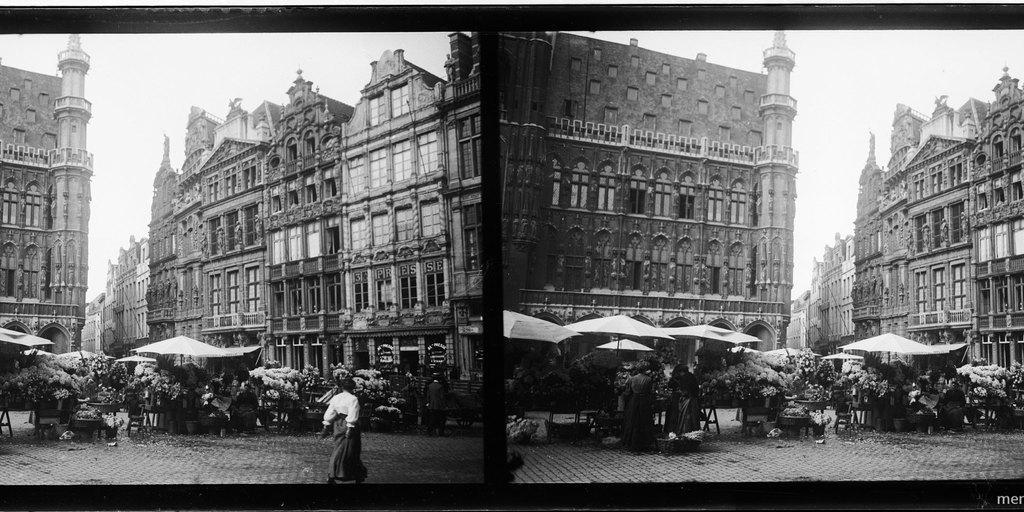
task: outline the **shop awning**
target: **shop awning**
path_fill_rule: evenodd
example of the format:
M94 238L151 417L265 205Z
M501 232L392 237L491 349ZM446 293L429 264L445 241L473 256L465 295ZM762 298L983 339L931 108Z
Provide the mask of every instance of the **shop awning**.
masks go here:
M938 354L946 354L960 349L966 346L968 343L955 343L953 344L948 344L930 345L929 347L933 352L931 353Z
M255 346L235 347L229 347L221 349L225 352L223 355L215 356L207 356L210 357L236 357L251 353L258 350L262 348L260 345L253 345Z

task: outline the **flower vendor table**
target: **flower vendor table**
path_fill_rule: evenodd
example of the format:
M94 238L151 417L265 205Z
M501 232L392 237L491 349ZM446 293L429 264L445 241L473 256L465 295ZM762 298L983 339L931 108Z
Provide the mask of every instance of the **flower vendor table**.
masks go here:
M788 435L792 435L795 437L800 437L800 431L810 426L810 418L807 416L791 416L779 415L777 422L778 427L784 430Z

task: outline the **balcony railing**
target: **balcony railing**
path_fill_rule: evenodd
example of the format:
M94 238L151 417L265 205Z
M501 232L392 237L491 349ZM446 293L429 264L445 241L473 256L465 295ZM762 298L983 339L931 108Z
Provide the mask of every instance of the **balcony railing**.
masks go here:
M284 163L283 170L283 176L289 176L297 172L298 168L297 160L289 160Z
M797 151L790 147L786 146L779 146L774 145L770 146L764 146L758 149L759 151L755 152L755 164L760 164L775 163L799 167L799 155Z
M38 303L9 303L5 302L0 304L0 314L11 315L29 316L50 317L56 316L67 317L78 317L78 305Z
M764 49L763 54L763 58L768 59L772 57L780 57L785 58L791 60L795 60L795 53L787 48L775 47Z
M260 311L258 312L251 312L231 313L204 317L204 328L208 329L223 328L239 328L261 327L265 325L265 312Z
M463 80L458 81L451 84L446 89L445 100L453 100L462 98L470 95L479 93L480 85L480 75L475 75Z
M319 259L315 259L307 260L302 262L302 270L303 274L313 274L317 273L321 271L321 263Z
M54 103L54 110L57 111L64 109L77 108L91 113L91 102L83 98L68 96L64 96L56 99Z
M304 170L312 168L316 166L317 162L317 154L311 154L309 155L304 155L301 160L302 160L302 167Z
M971 324L973 310L969 309L958 309L960 310L942 311L937 311L914 313L910 315L910 326L915 327L938 326L943 326L955 324Z
M93 168L93 158L92 154L83 149L64 148L61 148L50 151L50 166L59 166L63 165L83 167L91 171Z
M773 94L767 94L761 97L760 102L760 107L763 108L773 105L780 105L791 108L795 110L797 109L797 101L789 95L772 93Z

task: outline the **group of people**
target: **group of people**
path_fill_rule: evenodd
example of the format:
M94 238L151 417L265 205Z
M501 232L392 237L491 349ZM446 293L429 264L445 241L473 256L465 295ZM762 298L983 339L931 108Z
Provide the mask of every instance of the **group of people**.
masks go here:
M659 362L645 360L636 364L623 392L625 403L621 444L632 451L643 451L651 449L655 442L656 432L653 415L655 375L662 371ZM699 384L695 375L690 372L686 364L678 364L673 370L668 382L671 393L666 410L665 430L680 435L700 429L700 416L701 410Z
M966 407L967 399L958 381L951 381L946 391L940 394L928 379L920 379L918 386L919 393L911 402L909 406L909 412L917 412L927 410L931 410L936 412L939 424L941 427L953 430L962 430L968 411Z

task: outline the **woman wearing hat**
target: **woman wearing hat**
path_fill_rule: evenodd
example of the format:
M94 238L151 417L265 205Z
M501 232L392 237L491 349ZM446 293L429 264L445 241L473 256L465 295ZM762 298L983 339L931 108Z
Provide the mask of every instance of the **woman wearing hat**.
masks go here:
M358 421L360 414L360 405L358 399L353 393L356 386L354 379L348 378L341 382L341 392L337 394L331 399L323 420L324 427L320 438L325 438L332 434L332 424L335 447L329 462L329 474L328 483L332 484L341 481L353 481L360 484L367 476L367 470L361 461L361 436L358 426Z

